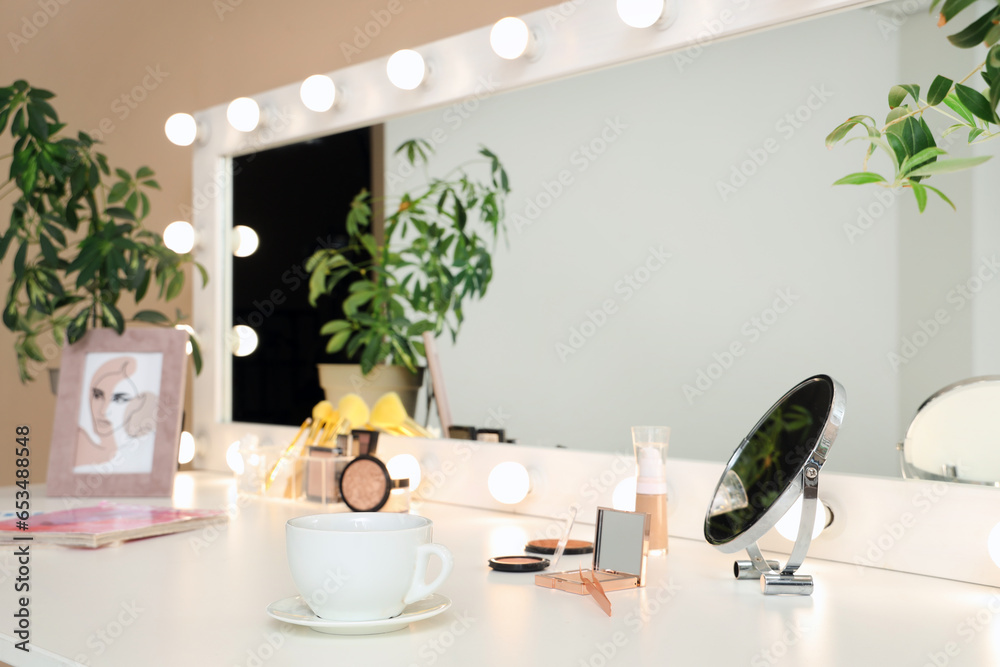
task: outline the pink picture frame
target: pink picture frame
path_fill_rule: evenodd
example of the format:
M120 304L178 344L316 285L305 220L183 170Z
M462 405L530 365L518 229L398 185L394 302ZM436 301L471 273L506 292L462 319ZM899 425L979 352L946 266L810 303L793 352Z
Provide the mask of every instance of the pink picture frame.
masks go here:
M170 496L177 464L187 365L186 351L187 334L174 328L139 328L127 329L121 336L111 329L91 329L77 342L63 349L47 479L48 496L70 496L82 498Z

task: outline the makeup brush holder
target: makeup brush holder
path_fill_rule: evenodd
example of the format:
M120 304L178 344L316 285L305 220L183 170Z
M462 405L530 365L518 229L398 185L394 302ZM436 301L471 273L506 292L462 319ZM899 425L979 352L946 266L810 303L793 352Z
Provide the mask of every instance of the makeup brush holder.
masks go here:
M316 447L311 447L307 455L286 459L278 463L281 456L281 447L274 447L272 452L261 448L244 458L244 472L237 474L239 492L267 498L287 500L298 502L315 502L323 505L342 502L339 488L340 476L352 458L339 455L336 450Z

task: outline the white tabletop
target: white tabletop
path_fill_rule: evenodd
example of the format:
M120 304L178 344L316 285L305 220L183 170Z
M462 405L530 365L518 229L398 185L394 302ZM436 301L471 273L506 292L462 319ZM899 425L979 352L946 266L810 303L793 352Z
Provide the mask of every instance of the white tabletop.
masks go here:
M486 565L490 556L515 554L524 540L542 536L554 521L426 502L412 510L435 521L434 538L454 551L456 569L440 591L454 603L445 613L390 634L352 637L329 636L274 620L264 613L268 603L296 594L285 562L284 523L290 517L317 512L316 506L236 496L232 479L207 473L179 474L173 504L183 507L228 508L233 516L228 526L148 539L96 550L34 545L31 549L31 654L13 649L12 618L15 604L12 546L0 546L0 660L17 666L79 664L133 667L137 665L274 667L315 664L392 666L427 665L716 665L1000 665L1000 596L995 588L812 559L801 570L817 578L812 597L764 597L756 582L738 582L732 578L732 558L701 542L672 537L668 556L650 557L646 589L609 593L614 615L609 619L590 598L535 587L533 574L492 572ZM34 497L33 510L62 509L63 500ZM559 570L588 564L590 556L566 556ZM593 539L593 525L577 525L572 537ZM12 505L12 488L0 489L0 508Z

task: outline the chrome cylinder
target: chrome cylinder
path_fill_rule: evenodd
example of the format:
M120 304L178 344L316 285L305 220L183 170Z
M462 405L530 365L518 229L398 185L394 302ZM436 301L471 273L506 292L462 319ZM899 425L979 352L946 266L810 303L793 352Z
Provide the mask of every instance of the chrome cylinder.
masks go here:
M777 573L764 573L760 580L762 592L766 595L810 595L813 591L813 580L812 576L806 575L788 575Z
M739 560L734 562L734 575L736 579L740 580L759 579L763 573L754 566L753 561L749 560ZM774 560L767 560L766 563L772 570L778 571L781 569L778 561Z

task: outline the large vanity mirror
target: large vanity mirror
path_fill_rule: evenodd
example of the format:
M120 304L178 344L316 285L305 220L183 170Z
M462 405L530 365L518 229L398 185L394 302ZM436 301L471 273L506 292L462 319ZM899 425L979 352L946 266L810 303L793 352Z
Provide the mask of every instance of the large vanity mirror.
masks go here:
M394 91L381 74L384 60L331 73L350 92L341 106L323 115L302 108L295 84L257 96L273 123L247 136L225 127L223 106L198 116L212 131L195 156L195 217L206 262L222 278L196 297L196 324L215 360L196 382L196 436L220 442L202 463L223 466L219 451L232 436L232 360L225 346L234 262L225 232L235 223L230 192L232 157L383 122L386 196L405 193L419 176L402 171L391 151L407 138L424 137L436 147L431 170L447 171L483 144L499 154L511 178L507 240L494 252L494 280L485 299L469 306L457 345L439 338L442 369L455 423L500 427L523 444L628 452L628 425L653 421L672 426L671 457L726 460L742 426L767 409L766 398L821 369L837 377L852 394L852 417L839 436L835 471L899 477L898 443L921 400L943 385L987 372L1000 353L987 344L1000 308L1000 287L984 279L971 299L956 297L1000 244L980 203L991 170L952 179L958 213L937 204L921 218L909 197L867 188L831 187L832 181L861 167L862 151L853 144L827 152L822 138L843 119L855 113L882 113L886 90L903 76L928 78L958 57L928 17L892 6L838 11L869 4L844 2L750 3L721 1L683 5L677 23L663 31L616 30L613 3L585 3L556 23L546 11L525 18L542 33L545 49L535 62L500 62L488 49L488 27L425 47L433 77L418 91ZM935 37L936 52L914 37Z

